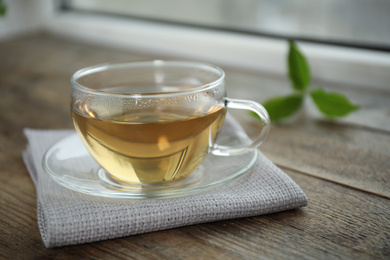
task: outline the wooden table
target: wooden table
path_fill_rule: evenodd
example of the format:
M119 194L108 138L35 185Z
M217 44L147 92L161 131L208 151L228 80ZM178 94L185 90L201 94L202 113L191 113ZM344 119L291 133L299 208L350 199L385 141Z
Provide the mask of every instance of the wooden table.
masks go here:
M27 144L22 131L24 127L50 129L73 128L69 113L70 77L74 71L83 67L110 61L129 61L159 58L173 58L116 50L78 43L48 35L38 34L0 43L0 180L0 257L6 259L77 258L106 259L111 258L159 259L163 258L174 259L279 259L366 259L390 257L390 102L390 90L378 90L329 85L325 82L314 82L345 93L356 103L362 104L362 109L354 115L339 122L329 122L307 112L305 116L286 124L273 125L268 139L261 147L262 152L288 174L302 188L309 198L308 207L274 214L202 224L87 244L50 249L44 248L37 225L35 189L20 155ZM224 68L227 72L228 95L233 98L250 98L262 102L267 98L288 91L288 82L286 78L228 68Z

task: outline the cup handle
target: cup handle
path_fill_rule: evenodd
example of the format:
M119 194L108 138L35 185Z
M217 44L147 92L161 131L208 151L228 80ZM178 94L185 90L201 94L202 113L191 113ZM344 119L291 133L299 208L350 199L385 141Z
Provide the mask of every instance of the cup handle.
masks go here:
M225 107L227 108L247 110L252 111L257 114L260 118L263 126L258 136L248 145L242 146L244 147L234 148L230 147L216 144L214 144L210 152L211 154L219 156L227 156L245 153L250 149L258 148L267 136L269 132L270 126L270 121L268 113L264 107L258 103L253 101L248 100L236 99L225 98Z

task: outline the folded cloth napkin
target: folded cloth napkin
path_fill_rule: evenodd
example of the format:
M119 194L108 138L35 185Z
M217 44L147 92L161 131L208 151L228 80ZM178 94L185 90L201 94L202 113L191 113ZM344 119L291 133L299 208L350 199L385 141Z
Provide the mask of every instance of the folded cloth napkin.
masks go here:
M305 206L308 198L296 183L280 169L260 153L255 164L247 173L223 186L196 194L182 197L163 199L151 199L139 200L106 198L89 195L65 188L58 184L45 173L42 167L42 158L48 147L60 139L75 132L71 130L43 130L25 129L25 134L28 140L28 145L23 154L24 161L35 185L37 194L37 209L39 229L45 246L49 248L116 238L137 234L195 224L272 213Z

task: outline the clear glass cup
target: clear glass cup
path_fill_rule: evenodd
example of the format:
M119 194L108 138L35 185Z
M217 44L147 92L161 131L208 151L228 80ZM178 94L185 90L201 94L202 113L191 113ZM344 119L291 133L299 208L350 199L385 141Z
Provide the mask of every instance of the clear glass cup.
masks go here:
M71 78L73 88L71 106L72 115L75 127L88 151L105 172L110 181L120 184L150 185L163 184L187 178L198 168L209 154L217 156L230 156L244 153L259 146L268 134L270 121L267 113L263 106L253 101L226 98L226 91L224 82L225 74L223 70L215 66L196 62L168 61L150 61L99 65L78 70ZM253 141L240 147L231 147L217 144L215 140L222 127L228 109L242 109L255 112L260 118L263 126Z

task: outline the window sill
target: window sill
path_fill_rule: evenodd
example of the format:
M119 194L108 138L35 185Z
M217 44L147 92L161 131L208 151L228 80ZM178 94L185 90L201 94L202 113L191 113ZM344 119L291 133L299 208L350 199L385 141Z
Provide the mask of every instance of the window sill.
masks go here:
M99 45L109 46L116 48L134 50L146 53L156 54L184 59L200 60L217 64L221 66L226 66L264 73L279 75L286 75L285 57L287 52L287 43L282 40L262 38L248 35L236 34L226 32L155 23L144 21L73 12L53 13L46 21L44 29L51 33ZM305 43L298 43L308 59L311 67L313 77L315 81L331 84L349 85L353 87L367 87L385 90L390 90L388 83L390 79L390 53Z

